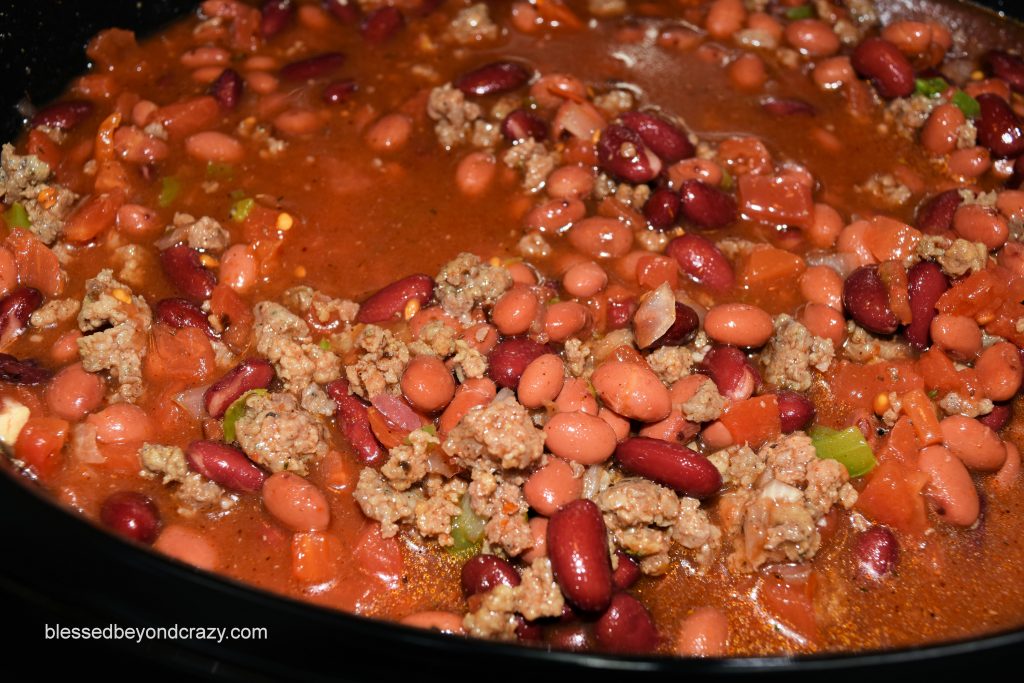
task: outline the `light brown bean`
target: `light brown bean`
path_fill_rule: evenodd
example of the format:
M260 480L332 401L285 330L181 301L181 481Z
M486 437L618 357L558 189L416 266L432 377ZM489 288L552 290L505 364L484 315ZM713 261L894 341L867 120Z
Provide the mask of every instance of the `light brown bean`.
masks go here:
M930 25L923 22L907 20L898 20L883 26L880 37L895 45L905 54L909 56L915 56L923 54L932 42L932 30Z
M598 404L587 382L580 378L567 378L555 401L556 412L572 412L581 411L591 415L598 415Z
M492 309L491 320L495 327L504 335L509 336L523 334L528 330L538 314L539 304L537 297L529 288L516 286L503 294L497 301Z
M103 379L98 375L85 371L80 362L64 368L56 374L46 389L45 396L47 406L59 417L72 422L79 421L102 404L105 390Z
M296 531L321 531L327 528L330 522L330 508L326 498L316 486L299 475L290 472L282 471L273 474L264 482L262 493L263 504L271 515L286 526Z
M606 407L601 407L598 414L599 417L609 424L615 434L617 441L621 441L629 436L631 428L630 422L612 411Z
M196 69L201 67L218 66L223 66L229 64L231 56L229 52L222 48L211 46L203 46L184 52L179 58L180 63L185 67L191 69Z
M672 165L667 172L670 188L679 189L686 180L699 180L711 185L717 186L721 183L723 176L722 170L720 165L711 160L693 158L682 160Z
M556 168L547 178L545 187L548 195L553 198L560 199L573 199L582 200L589 196L593 189L595 181L593 173L589 170L577 165L567 165Z
M562 277L562 284L567 293L574 297L585 298L592 297L604 289L608 282L608 275L602 267L593 261L585 261L571 267Z
M455 393L455 383L451 373L440 358L430 355L420 355L413 358L407 365L402 375L400 384L404 395L416 409L426 413L433 413L443 409L450 403Z
M414 613L402 618L399 622L405 625L451 635L464 635L465 633L462 623L462 617L454 613L445 611L422 611ZM309 5L302 5L302 9L312 8L319 9Z
M573 76L555 73L542 76L531 86L530 94L540 107L553 108L557 107L567 100L574 101L583 101L587 98L586 88L580 80Z
M963 361L973 359L981 349L982 343L982 332L976 321L971 317L946 314L938 314L932 320L930 327L930 332L933 343L957 359Z
M867 220L857 220L842 228L836 243L836 250L853 258L856 266L873 265L877 260L868 246L866 240L866 235L871 225Z
M1004 217L1011 221L1020 222L1024 222L1024 191L1018 190L1003 190L998 193L996 203L996 207Z
M264 95L268 95L276 91L280 83L279 79L275 76L264 71L251 71L245 74L246 86L257 94Z
M842 297L843 281L840 275L832 268L828 266L811 266L799 277L799 285L802 294L807 301L828 306L837 310L842 310Z
M753 53L744 53L728 65L727 74L731 84L736 88L743 91L753 92L761 89L767 80L767 72L763 60L757 55Z
M993 483L998 490L1007 491L1014 489L1019 481L1022 464L1019 449L1011 442L1005 440L1004 444L1007 454L1006 459L1003 465L993 477Z
M494 398L496 394L496 384L488 378L476 378L467 380L459 385L453 398L439 419L438 428L442 435L450 432L472 408L489 404Z
M541 516L536 516L529 519L528 523L533 544L522 556L524 561L530 563L537 559L542 558L547 556L547 532L548 518Z
M479 323L468 328L459 335L459 339L463 340L472 348L480 352L481 354L486 355L497 345L499 336L495 327L485 323Z
M538 231L545 234L559 233L586 215L586 208L582 201L578 199L566 198L549 200L538 205L529 212L524 219L524 227L529 231Z
M118 231L133 237L151 237L164 228L163 224L157 212L144 206L136 204L125 204L118 209L115 224Z
M1006 453L1000 438L993 430L975 419L959 415L953 415L943 419L940 424L944 444L951 454L958 458L970 469L981 471L993 471L999 469L1005 461Z
M562 342L577 334L587 325L588 314L586 307L576 301L563 301L548 306L545 311L544 318L544 328L546 333L551 341Z
M551 417L544 428L546 437L545 445L552 453L566 459L589 465L603 462L609 458L614 451L617 441L614 431L609 424L598 416L578 411L558 413Z
M950 153L947 160L947 167L952 174L969 178L981 177L991 166L991 155L986 148L978 146L961 149L957 149Z
M645 422L656 422L667 417L671 410L671 400L668 390L646 364L624 361L608 361L599 366L592 376L592 382L598 394L604 403L621 416Z
M511 276L514 284L525 286L534 286L538 284L538 278L534 270L524 262L514 262L507 265L506 268Z
M201 161L220 163L239 163L244 157L244 148L238 140L224 133L217 131L206 131L191 135L185 141L186 152L191 156Z
M950 523L960 526L970 526L976 521L980 513L980 503L978 494L971 476L962 462L942 446L930 446L921 451L919 457L919 469L930 476L925 491L939 517Z
M476 197L485 193L493 182L497 172L496 160L493 155L482 151L476 151L468 154L461 159L456 169L455 177L456 185L465 196Z
M726 448L733 444L733 436L724 424L717 420L707 425L701 433L701 439L708 448L715 450Z
M797 311L797 320L806 327L814 335L822 338L832 340L835 349L841 348L846 336L846 322L842 312L829 306L816 303L808 303Z
M366 142L373 151L380 153L398 151L404 147L412 132L412 120L404 114L394 113L383 116L368 129L366 135Z
M1020 388L1024 372L1017 347L1009 342L998 342L990 346L983 351L975 364L975 369L984 388L986 396L994 401L1006 401L1011 399Z
M135 405L126 403L114 403L100 411L89 415L85 421L96 428L96 440L102 444L117 444L140 443L150 438L153 433L153 426L150 418L143 409Z
M699 425L688 421L678 408L673 408L667 417L660 421L643 426L638 432L639 436L674 442L686 442L697 434L700 429Z
M684 619L680 626L676 641L675 654L691 657L715 657L727 654L729 629L727 616L721 610L712 607L703 607L696 610Z
M824 90L837 90L847 83L851 82L856 79L856 74L848 57L842 56L821 60L816 63L812 72L812 78L818 87Z
M529 506L542 515L549 516L553 514L562 506L581 497L583 489L583 478L576 477L570 464L561 458L552 456L546 464L531 474L523 486L523 494Z
M83 336L79 330L75 329L62 334L52 345L50 351L51 358L59 365L63 365L79 358L78 340Z
M153 547L160 552L175 559L203 570L214 570L218 563L218 552L211 542L198 531L177 524L173 524L165 527L156 540Z
M565 371L562 359L555 354L544 354L531 362L523 372L517 390L518 399L523 406L529 409L538 409L557 398L562 389L565 379Z
M785 36L788 43L802 54L809 57L818 58L834 55L839 49L841 43L833 28L819 19L807 18L790 22L785 29Z
M812 215L812 222L806 234L808 240L812 246L822 249L829 249L834 246L844 226L844 222L837 210L827 204L821 203L815 203Z
M992 210L978 204L963 204L956 209L953 218L953 228L955 232L968 241L984 243L991 251L1000 248L1006 241L1009 235L1009 227L1005 218Z
M738 303L718 304L707 311L704 323L705 331L710 338L721 343L741 347L756 348L762 346L771 338L773 331L772 317L765 311L754 305Z
M292 108L278 114L273 121L274 128L285 136L296 137L312 134L319 130L324 122L316 112L305 109Z
M705 22L705 27L709 35L718 39L727 39L742 28L746 20L747 13L742 0L714 0L710 5Z
M936 155L948 154L956 149L959 128L966 123L966 117L956 104L946 103L935 108L929 116L921 131L921 142L925 149Z
M568 238L571 245L580 252L592 258L599 258L620 257L628 253L633 242L633 232L625 223L617 219L596 216L592 216L581 220L573 225L568 232Z
M219 269L219 281L239 293L245 293L252 289L257 280L257 272L255 255L248 244L234 244L225 251L221 258Z

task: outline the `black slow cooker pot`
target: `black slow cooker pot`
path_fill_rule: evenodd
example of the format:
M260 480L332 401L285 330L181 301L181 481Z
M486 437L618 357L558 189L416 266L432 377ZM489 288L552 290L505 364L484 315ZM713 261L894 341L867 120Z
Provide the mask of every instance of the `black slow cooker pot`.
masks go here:
M0 675L4 680L44 680L56 672L115 674L117 680L130 675L161 679L171 671L188 678L249 681L280 680L392 680L409 677L451 680L562 678L585 681L651 675L675 678L748 676L838 678L883 675L943 676L1018 669L1024 640L1024 629L966 641L902 650L831 656L695 660L580 655L449 637L341 613L286 599L184 565L126 543L54 504L30 483L0 466L0 624L5 624ZM148 33L192 8L197 0L15 0L0 6L0 51L4 72L0 97L0 140L14 139L24 121L16 105L25 100L42 103L59 95L68 80L85 69L84 44L96 32L112 25ZM268 638L219 643L209 640L55 640L57 627L100 627L112 632L114 627L266 627ZM1024 4L1019 0L990 0L980 3L1011 17L1024 18ZM888 0L887 6L901 6L909 0Z

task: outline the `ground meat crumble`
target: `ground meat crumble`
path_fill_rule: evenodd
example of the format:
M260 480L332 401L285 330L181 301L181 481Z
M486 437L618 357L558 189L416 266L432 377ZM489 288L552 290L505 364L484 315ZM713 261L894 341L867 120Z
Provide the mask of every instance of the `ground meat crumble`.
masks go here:
M257 463L274 472L287 471L302 475L307 474L310 465L324 456L329 448L324 428L316 417L300 408L295 397L287 393L252 393L245 401L245 413L235 424L236 440L246 454Z
M29 220L29 228L44 244L51 245L62 232L63 224L78 199L78 195L68 189L58 185L45 183L51 176L51 167L34 155L18 155L11 144L4 144L0 153L0 199L9 205L20 201Z
M352 392L367 399L386 393L397 395L401 392L400 383L403 372L411 357L408 347L390 331L375 325L366 325L356 337L355 346L362 353L356 362L345 366L344 370Z
M463 252L443 267L435 279L436 285L435 294L441 306L446 312L467 324L471 321L470 312L479 305L493 305L500 296L512 286L512 278L507 269L500 266L484 263L475 255Z
M530 621L545 617L555 617L561 615L564 607L564 598L554 578L550 562L547 558L537 558L522 572L520 584L514 587L500 584L483 595L479 608L464 615L463 626L468 634L477 637L513 640L518 622L517 613Z
M178 511L185 515L191 515L200 510L209 509L229 510L236 503L236 499L227 493L216 483L189 469L184 452L181 448L147 443L138 451L143 468L142 475L148 477L162 477L161 482L166 485L174 485L174 495L182 504Z
M776 317L774 321L774 334L762 353L760 359L764 372L764 380L771 385L796 391L807 391L810 387L813 379L812 368L824 373L831 363L834 356L832 340L816 337L807 328L790 316L784 314Z

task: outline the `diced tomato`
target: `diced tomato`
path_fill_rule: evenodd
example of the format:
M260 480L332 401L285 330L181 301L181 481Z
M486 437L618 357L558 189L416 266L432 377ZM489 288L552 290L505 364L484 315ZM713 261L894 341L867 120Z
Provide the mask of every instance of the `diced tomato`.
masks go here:
M403 443L408 436L409 432L398 429L387 420L382 413L375 408L370 407L366 410L370 427L378 441L387 448L393 448Z
M56 471L62 461L62 450L67 440L69 425L65 420L47 417L32 417L26 423L19 434L14 446L15 456L32 468L39 477L46 478Z
M786 225L799 228L809 228L813 221L813 199L812 188L798 177L772 176L751 173L740 175L738 183L738 194L743 213L753 220L770 225Z
M764 246L753 249L748 255L741 259L741 264L739 272L739 281L742 286L752 289L766 289L777 288L781 286L791 287L807 267L803 258L798 255L785 250L770 246Z
M917 362L917 369L923 380L925 388L930 391L935 391L943 395L950 392L956 392L964 396L981 396L982 388L976 372L972 369L957 370L952 360L938 347L932 346L929 350L921 354Z
M891 460L899 462L916 469L916 465L920 446L916 436L915 430L908 417L901 416L876 451L875 455L879 463L884 463Z
M37 238L29 232L15 227L3 243L14 255L19 267L19 284L38 289L47 297L56 297L63 291L65 284L58 259L52 250L48 248Z
M864 241L868 249L879 262L891 261L902 261L916 252L917 245L921 238L921 233L917 230L906 224L892 218L878 215L871 218L869 224L864 233Z
M361 571L389 583L396 582L403 572L404 563L400 547L396 538L383 538L379 523L373 522L364 527L356 544L353 555Z
M193 328L185 328L174 330L162 324L153 325L153 331L143 368L145 377L151 382L165 382L177 380L187 383L198 384L208 379L215 368L215 356L209 340L203 331Z
M776 396L772 394L765 394L729 404L718 419L727 428L736 444L747 443L754 449L781 434L780 413Z
M805 581L788 580L774 575L765 576L762 580L759 593L760 600L767 611L784 625L811 643L819 641L820 633L815 613L813 600L817 582L813 571Z
M928 527L924 498L920 493L928 480L928 476L894 459L890 459L880 463L870 475L867 485L859 496L855 507L875 521L914 536L921 536Z
M961 315L976 318L982 318L993 315L1004 302L1006 295L1006 284L1002 281L990 270L983 270L974 273L955 284L940 297L936 305L939 312L954 315Z
M223 318L226 328L222 335L223 341L236 351L242 351L248 344L254 322L254 318L251 309L239 295L227 285L220 284L215 287L210 299L210 308L212 313Z
M330 580L336 576L338 571L337 560L341 549L337 539L332 536L318 532L304 532L293 535L291 544L292 558L292 574L296 579L305 584L319 584Z
M106 194L100 194L85 199L69 216L64 227L64 237L71 241L81 243L88 242L113 226L118 210L123 203L123 197L120 192Z
M986 331L992 335L1003 337L1020 347L1024 347L1024 332L1018 331L1016 322L1024 317L1024 305L1014 300L1010 300L1003 303L996 313L995 318L985 326Z
M536 0L536 6L539 14L548 24L555 23L559 26L574 30L578 30L583 27L583 23L570 8L560 0Z
M831 377L832 394L836 400L840 401L852 408L858 408L869 411L872 409L874 398L880 393L894 392L900 394L915 388L921 388L925 385L912 363L908 361L882 362L865 365L841 361Z
M643 289L652 290L664 283L668 283L671 288L675 289L678 284L679 267L675 260L665 256L649 254L639 258L636 267L636 278L638 283Z

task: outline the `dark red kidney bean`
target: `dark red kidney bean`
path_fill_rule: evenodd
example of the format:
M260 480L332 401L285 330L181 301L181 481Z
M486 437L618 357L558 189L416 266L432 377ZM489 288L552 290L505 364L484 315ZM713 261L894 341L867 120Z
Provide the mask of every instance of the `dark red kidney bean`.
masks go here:
M1024 93L1024 60L1017 56L1001 50L992 50L987 53L983 60L988 66L992 74L1006 82L1015 92Z
M762 109L766 112L775 116L813 116L817 113L815 107L806 101L799 99L773 98L767 98L761 102Z
M407 304L413 300L417 300L421 305L425 305L433 297L434 281L430 276L423 274L415 274L392 283L386 286L368 298L361 306L356 318L357 323L376 323L389 320L397 316L401 316Z
M1012 417L1012 405L1008 403L995 403L991 412L983 416L975 418L980 422L994 431L998 432L1004 428L1009 422Z
M712 379L721 395L731 400L742 400L750 397L760 384L760 379L744 352L734 346L715 345L706 355L698 366L698 371L706 375Z
M958 190L952 189L938 194L927 200L917 211L916 224L917 229L926 234L933 235L944 234L951 230L954 213L963 200Z
M675 302L675 320L671 327L659 338L649 345L648 349L652 350L667 345L679 346L687 343L693 339L699 328L700 322L697 313L687 305Z
M619 299L608 299L607 305L606 330L612 330L622 329L629 326L638 307L638 303L636 298L631 296Z
M488 357L489 364L488 375L498 386L513 389L517 389L521 377L527 366L538 357L551 352L548 347L527 338L509 338L499 343L490 353Z
M676 259L682 271L696 282L715 292L726 292L734 286L734 276L732 266L716 245L703 236L690 233L671 240L666 248L666 253Z
M343 54L336 52L327 52L305 59L289 63L280 69L280 75L284 80L293 81L308 81L329 75L337 70L345 63L346 59Z
M994 155L1005 158L1019 156L1024 150L1024 130L1020 120L1005 99L992 93L982 93L976 98L980 108L980 115L975 121L978 143L988 148Z
M594 632L598 644L604 651L627 654L651 653L658 645L658 634L651 615L641 602L627 593L617 593L612 599L608 608L596 622Z
M780 391L776 394L780 415L782 433L787 434L802 429L812 422L816 414L814 404L804 395L790 391Z
M186 299L178 298L162 299L154 305L155 318L160 322L176 329L182 329L188 327L198 329L211 338L217 338L218 336L210 324L208 318L197 305Z
M379 44L386 42L405 26L405 17L398 8L391 6L385 6L368 13L361 23L360 30L362 36L368 43Z
M275 376L275 371L270 362L261 358L249 358L238 364L208 388L204 394L204 404L207 414L211 417L219 419L224 416L228 408L244 394L249 391L256 389L268 389Z
M599 165L605 171L617 179L636 184L645 183L657 177L661 171L662 165L660 158L647 148L638 134L625 126L617 124L610 124L602 131L596 147Z
M574 652L587 652L593 650L595 646L593 627L587 623L556 624L547 628L545 634L545 643L554 650L564 650Z
M499 585L506 585L512 587L519 585L521 581L519 573L511 563L500 557L490 554L478 554L468 560L463 564L461 572L461 585L465 594L470 596L486 592Z
M198 301L209 299L217 282L217 277L200 263L200 255L198 251L184 244L180 244L164 250L160 253L160 261L166 275L172 284L189 298Z
M908 342L916 349L923 350L930 345L930 323L937 313L936 304L939 298L949 287L948 279L939 266L933 262L922 261L911 268L908 272L908 291L912 320L905 328L903 333Z
M1005 185L1007 189L1019 189L1024 182L1024 156L1020 156L1015 161L1012 168L1012 174L1006 181Z
M578 499L565 505L551 516L547 529L547 549L555 579L570 603L581 610L589 612L600 612L608 606L612 592L612 572L607 540L607 531L600 510L595 503L586 499Z
M326 391L336 403L336 417L339 428L352 446L357 456L363 464L373 467L381 466L388 455L375 436L370 425L367 405L350 393L347 380L340 379L326 385Z
M531 72L520 63L508 61L491 62L458 77L452 84L465 94L479 96L504 93L520 88L530 80Z
M243 81L238 72L230 68L226 68L211 85L209 89L209 93L224 109L231 110L235 109L238 105L241 99L243 91Z
M673 226L676 222L680 213L681 201L678 193L668 188L664 187L654 191L648 199L643 208L644 215L649 225L658 230L665 230Z
M520 615L515 615L516 624L515 633L518 640L527 642L538 643L543 640L543 630L540 624L528 621Z
M345 79L332 82L325 87L322 93L322 99L324 103L333 105L342 104L347 101L357 90L357 85L355 81L350 79Z
M272 38L287 28L295 15L295 7L292 0L268 0L262 5L260 26L261 34L268 39Z
M888 291L878 274L877 266L861 266L849 275L844 283L842 299L846 312L857 324L871 332L878 334L892 334L899 327L899 321L891 309L888 298Z
M65 100L47 105L36 112L31 119L30 123L31 127L47 126L64 130L71 130L81 123L92 114L95 108L91 102L84 100Z
M718 188L699 180L692 179L683 182L680 189L681 211L684 218L699 227L711 229L723 227L735 221L737 214L737 202L732 196Z
M641 575L641 570L639 564L628 554L620 549L616 549L617 566L613 571L612 579L614 588L618 590L625 590L634 585Z
M874 526L860 533L854 543L854 555L857 566L857 573L873 579L879 579L891 572L898 562L899 552L899 544L895 536L888 528L881 526Z
M53 377L53 373L46 369L38 366L34 360L20 360L10 354L0 353L0 381L13 384L30 385L35 385L47 382Z
M508 141L515 142L531 138L537 141L545 141L548 136L548 125L543 119L524 109L516 109L508 114L501 125L501 132Z
M721 475L712 463L704 456L680 444L647 437L630 437L619 443L614 455L625 470L652 480L686 495L701 499L714 495L721 486Z
M244 452L237 448L222 442L209 440L198 440L190 443L186 449L186 458L191 468L200 474L229 490L238 492L253 493L260 491L267 476L265 472L248 459Z
M0 301L0 348L6 347L27 328L31 314L39 308L43 301L43 296L39 290L28 287L20 287L9 294Z
M676 126L665 119L646 112L631 111L620 115L620 121L625 127L637 133L646 146L668 165L681 160L694 156L696 149L685 133Z
M361 15L359 6L355 0L324 0L323 5L326 10L342 23L348 25L352 25L358 22Z
M881 38L873 37L864 40L856 47L851 56L851 63L854 69L860 76L871 80L879 94L884 98L889 99L908 96L914 92L915 84L913 66L895 45Z
M111 495L103 502L100 512L100 521L107 527L121 535L141 543L150 544L156 539L161 526L159 511L150 498L138 492L122 491Z

